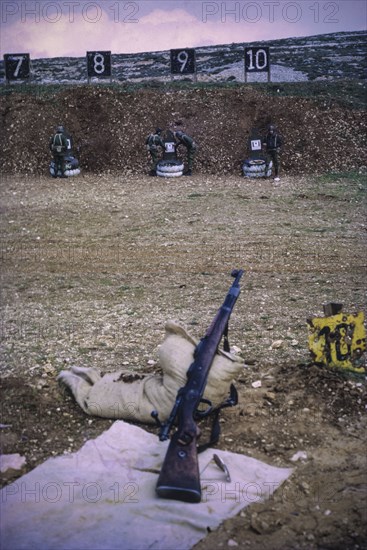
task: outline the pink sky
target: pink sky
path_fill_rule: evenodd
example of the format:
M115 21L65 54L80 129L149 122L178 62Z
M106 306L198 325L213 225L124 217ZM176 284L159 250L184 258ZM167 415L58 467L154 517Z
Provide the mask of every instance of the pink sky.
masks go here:
M127 53L163 50L182 47L193 47L279 38L366 29L366 2L362 0L297 0L230 1L166 0L139 0L135 1L109 0L96 1L78 0L41 1L1 0L1 35L0 44L1 56L5 53L30 53L32 58L64 56L83 56L87 50L110 50L114 53Z

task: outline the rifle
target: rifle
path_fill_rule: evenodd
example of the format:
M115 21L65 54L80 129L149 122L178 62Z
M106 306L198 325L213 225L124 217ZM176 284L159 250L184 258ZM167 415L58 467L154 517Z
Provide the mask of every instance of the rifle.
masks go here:
M222 338L224 335L224 350L229 352L228 333L228 324L230 316L240 292L239 282L244 270L235 270L231 273L235 280L229 290L223 303L206 333L195 348L194 359L188 370L186 385L178 390L175 403L168 419L164 424L159 421L157 411L152 411L152 416L160 427L159 436L160 441L168 440L170 431L177 418L178 427L171 439L156 486L156 491L159 497L194 503L201 501L201 494L200 477L198 463L198 453L217 441L219 437L219 410L225 407L237 405L237 390L231 385L230 394L227 400L214 409L211 402L203 397L209 372ZM198 448L197 443L200 433L195 420L208 416L214 411L216 421L213 425L211 442ZM198 409L201 403L208 404L208 408L202 411Z

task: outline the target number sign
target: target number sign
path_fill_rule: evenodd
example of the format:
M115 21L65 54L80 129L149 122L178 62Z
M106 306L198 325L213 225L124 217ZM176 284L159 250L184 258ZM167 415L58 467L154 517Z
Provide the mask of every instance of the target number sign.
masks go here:
M261 141L260 139L252 139L250 143L252 152L253 151L257 151L261 150L262 146Z
M28 79L30 76L30 54L26 53L16 53L14 54L4 54L5 76L7 81L13 80Z
M88 77L111 77L111 51L88 51L87 54L87 71Z
M173 142L165 142L165 152L168 153L174 153L175 151L175 143Z
M171 73L174 74L182 74L180 75L189 74L194 74L196 71L196 60L195 49L190 48L186 49L170 49Z
M267 47L252 47L248 48L245 48L245 68L246 72L269 72L270 67L269 48Z

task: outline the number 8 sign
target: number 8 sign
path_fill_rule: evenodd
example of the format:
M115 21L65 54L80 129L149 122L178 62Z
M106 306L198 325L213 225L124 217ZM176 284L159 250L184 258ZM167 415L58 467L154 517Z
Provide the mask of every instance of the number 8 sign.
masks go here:
M196 71L196 66L195 49L190 48L186 49L170 49L171 70L171 74L194 74Z
M88 78L93 77L111 77L111 51L88 51L87 54L87 70Z

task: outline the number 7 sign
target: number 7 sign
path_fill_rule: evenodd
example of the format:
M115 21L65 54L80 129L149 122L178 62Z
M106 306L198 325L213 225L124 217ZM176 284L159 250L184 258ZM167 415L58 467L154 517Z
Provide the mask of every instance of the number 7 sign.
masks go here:
M13 54L4 54L5 75L7 82L14 80L19 80L28 79L30 76L30 55L27 53L17 53Z

